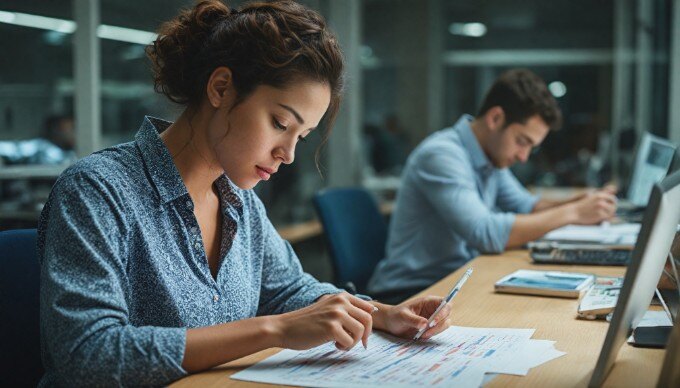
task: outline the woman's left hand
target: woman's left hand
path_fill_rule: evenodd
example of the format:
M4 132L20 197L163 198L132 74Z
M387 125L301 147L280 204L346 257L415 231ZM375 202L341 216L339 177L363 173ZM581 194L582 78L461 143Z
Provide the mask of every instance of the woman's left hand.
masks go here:
M388 307L384 317L384 330L389 333L399 337L412 339L421 328L426 327L428 319L440 304L443 298L435 296L426 296L406 301L398 305ZM423 339L428 339L447 329L450 325L449 316L452 308L447 303L440 311L431 323L431 327L426 330L420 338Z

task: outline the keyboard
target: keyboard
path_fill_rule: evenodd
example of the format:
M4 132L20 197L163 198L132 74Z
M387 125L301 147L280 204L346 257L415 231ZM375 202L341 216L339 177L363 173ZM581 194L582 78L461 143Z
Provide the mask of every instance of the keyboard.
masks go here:
M616 212L616 217L617 217L626 222L634 222L641 223L644 215L645 209L643 208L628 209L618 208Z
M579 248L566 246L562 247L551 244L547 245L535 244L530 246L530 255L534 262L544 264L570 264L593 265L624 266L628 264L632 257L632 249L611 249L599 247L585 248Z

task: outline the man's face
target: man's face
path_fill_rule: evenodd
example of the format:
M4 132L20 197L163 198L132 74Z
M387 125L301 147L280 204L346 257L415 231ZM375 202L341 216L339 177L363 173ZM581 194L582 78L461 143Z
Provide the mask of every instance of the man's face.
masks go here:
M54 132L53 136L54 138L52 141L61 148L65 150L73 150L75 147L76 138L75 137L75 128L73 119L69 118L64 118L60 120L60 121L58 126Z
M518 162L526 163L533 148L541 144L547 135L550 128L539 115L534 115L527 120L525 124L519 123L514 123L507 126L496 131L491 138L487 147L488 152L488 156L494 166L498 168L506 168L511 166Z

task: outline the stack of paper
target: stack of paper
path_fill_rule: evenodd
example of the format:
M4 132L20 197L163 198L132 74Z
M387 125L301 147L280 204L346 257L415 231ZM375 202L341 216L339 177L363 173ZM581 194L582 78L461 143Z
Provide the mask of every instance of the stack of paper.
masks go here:
M604 223L601 225L588 226L580 225L568 225L550 232L545 235L542 239L566 242L585 242L612 245L617 245L634 246L636 242L640 229L640 224L636 223L628 223L612 225L608 223Z
M483 383L486 373L497 373L519 375L526 375L529 369L566 354L554 348L554 341L532 340L534 329L500 329L452 327L430 340L413 341L401 339L381 333L374 333L370 338L368 349L358 346L347 352L337 350L334 345L330 343L305 351L285 350L251 367L232 376L233 379L276 384L322 387L341 387L352 386L371 387L429 385L471 387L479 387Z

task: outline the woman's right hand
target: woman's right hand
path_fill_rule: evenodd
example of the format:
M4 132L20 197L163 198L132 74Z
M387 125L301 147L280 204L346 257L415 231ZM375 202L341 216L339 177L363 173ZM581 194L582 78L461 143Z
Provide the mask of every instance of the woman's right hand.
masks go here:
M273 316L275 324L274 325L279 347L298 350L303 350L315 347L327 342L335 341L336 347L341 350L348 350L352 348L361 340L366 348L368 338L372 331L373 320L372 315L376 308L370 303L347 293L341 293L333 295L324 295L315 303L305 308L284 314Z

